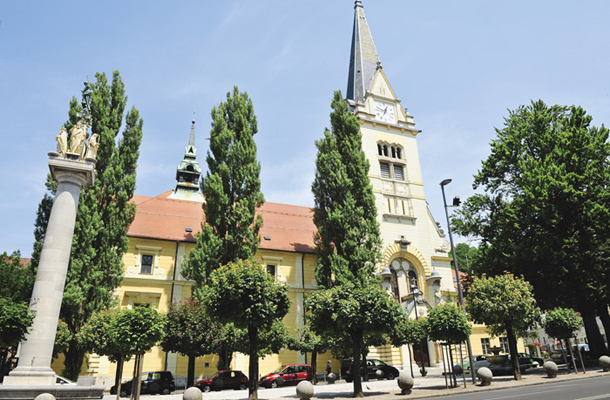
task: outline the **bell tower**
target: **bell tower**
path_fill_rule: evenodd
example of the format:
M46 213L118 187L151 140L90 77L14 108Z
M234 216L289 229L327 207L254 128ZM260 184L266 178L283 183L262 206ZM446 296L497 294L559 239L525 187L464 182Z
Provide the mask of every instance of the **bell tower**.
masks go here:
M407 314L412 317L425 315L432 308L453 296L455 292L448 253L449 247L444 234L432 216L426 200L418 150L417 137L421 131L416 128L413 118L392 88L380 61L364 12L361 0L355 0L355 6L346 98L360 125L363 150L370 164L369 177L375 196L383 247L383 259L378 268L385 289L400 303ZM431 345L425 357L434 362L436 358Z
M168 198L203 202L203 197L199 191L199 179L201 174L201 170L199 164L196 160L196 149L194 145L195 135L194 131L195 121L193 118L188 146L185 149L185 153L184 158L177 168L176 175L177 184L175 189L172 194L169 195Z

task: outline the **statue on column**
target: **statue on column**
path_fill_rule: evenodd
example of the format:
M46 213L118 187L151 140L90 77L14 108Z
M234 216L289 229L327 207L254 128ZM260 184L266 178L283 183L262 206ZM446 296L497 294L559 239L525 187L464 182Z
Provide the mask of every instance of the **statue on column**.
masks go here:
M79 120L74 127L70 130L70 153L78 154L81 158L84 151L86 138L87 134L87 125L83 124L83 120Z
M63 125L58 136L56 136L57 144L57 152L60 156L65 158L67 150L67 134L66 129Z
M99 146L99 142L98 141L99 135L97 134L92 134L89 139L85 158L91 158L95 159L96 157Z
M82 100L81 104L83 109L83 111L86 115L90 115L91 113L91 99L93 88L92 83L87 81L88 82L84 82L85 87L82 91Z

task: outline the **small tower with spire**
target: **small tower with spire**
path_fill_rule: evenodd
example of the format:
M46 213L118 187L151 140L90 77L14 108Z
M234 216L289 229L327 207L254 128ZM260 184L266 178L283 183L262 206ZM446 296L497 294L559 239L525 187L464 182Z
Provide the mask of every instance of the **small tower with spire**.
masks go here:
M176 176L177 183L174 192L167 198L195 201L203 202L204 200L199 190L199 179L201 175L201 171L199 164L196 160L196 148L194 144L195 136L194 130L195 122L193 117L190 136L188 145L185 149L185 153L184 158L177 169Z

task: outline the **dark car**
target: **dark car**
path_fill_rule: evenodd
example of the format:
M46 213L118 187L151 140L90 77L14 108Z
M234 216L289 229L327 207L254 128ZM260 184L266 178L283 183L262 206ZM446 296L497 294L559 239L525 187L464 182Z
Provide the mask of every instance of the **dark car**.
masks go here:
M534 367L538 367L538 366L542 367L544 365L544 361L542 358L529 355L525 353L518 353L519 357L519 360L520 364L526 363L530 363Z
M503 375L509 375L513 373L513 369L510 356L505 356L505 359L501 362L495 364L489 361L490 355L474 355L473 357L475 364L475 370L484 367L489 368L494 376ZM534 364L529 356L526 358L519 358L519 370L522 372L537 365ZM466 372L470 373L470 362L467 356L463 358L463 363L454 365L454 372L457 374L462 374L462 365L466 370Z
M382 377L392 381L395 378L399 375L399 371L395 367L391 366L380 360L376 359L370 359L366 358L366 365L367 375L369 379L377 379L377 371L381 371L383 373ZM352 368L353 362L350 358L342 361L342 368L341 372L345 379L348 383L353 381L352 372ZM363 371L362 367L360 371Z
M289 365L283 365L276 370L262 377L259 381L259 386L267 388L274 388L287 385L296 385L300 382L305 380L310 381L313 379L318 380L313 373L311 365L307 364L291 364Z
M171 394L171 392L175 391L175 383L173 375L170 371L157 371L153 372L146 372L141 375L141 385L140 394ZM121 397L127 397L131 395L133 381L131 380L121 384L119 393ZM116 394L117 392L116 386L112 386L110 390L110 394Z
M201 379L196 382L194 386L198 388L203 392L208 392L212 390L235 389L243 390L248 387L249 379L241 371L229 370L221 370L210 378Z

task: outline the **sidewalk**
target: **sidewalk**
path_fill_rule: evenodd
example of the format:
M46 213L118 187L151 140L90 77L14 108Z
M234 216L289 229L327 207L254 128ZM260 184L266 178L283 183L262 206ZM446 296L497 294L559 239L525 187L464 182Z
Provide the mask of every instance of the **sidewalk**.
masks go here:
M599 368L590 368L585 375L581 372L568 374L566 368L560 368L557 378L547 378L542 367L525 371L522 381L515 381L512 376L499 376L493 378L490 386L482 386L478 383L474 385L470 376L466 374L466 389L461 375L458 379L458 387L446 389L445 379L442 375L442 368L427 368L429 374L423 378L415 370L414 387L411 394L401 397L411 399L420 399L490 390L495 390L518 386L536 385L575 379L583 379L604 376L610 377L610 372L604 372ZM365 398L372 400L383 400L396 399L401 392L395 379L391 381L386 380L380 381L374 380L362 383ZM314 386L314 399L329 399L342 400L353 399L353 384L340 381L334 384L329 384L321 382ZM297 399L295 386L272 389L259 388L258 395L259 399L264 400ZM203 399L208 400L248 399L247 391L241 390L225 390L218 392L203 393ZM182 390L167 396L160 396L142 395L140 400L182 400ZM112 400L115 396L105 395L103 400Z

